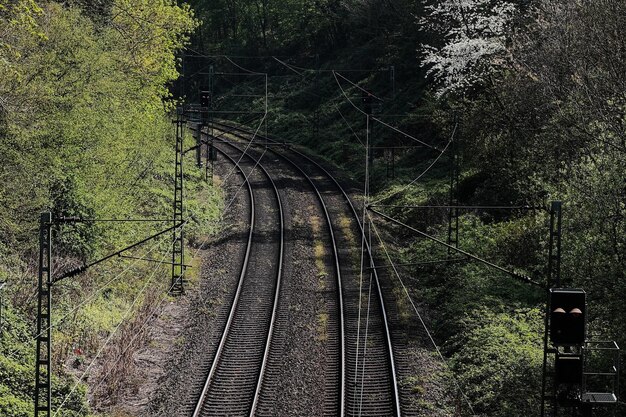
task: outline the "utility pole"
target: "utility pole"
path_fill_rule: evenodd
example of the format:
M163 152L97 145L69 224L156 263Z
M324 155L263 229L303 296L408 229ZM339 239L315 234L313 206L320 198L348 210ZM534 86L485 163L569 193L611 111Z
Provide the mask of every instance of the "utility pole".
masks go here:
M458 248L459 244L459 205L458 194L460 171L458 139L458 135L455 135L452 140L450 154L450 172L449 195L448 224L448 235L447 242L449 246L448 249L448 257L452 255L453 251L452 247ZM454 125L458 132L459 115L455 115Z
M365 93L362 99L364 107L364 111L366 115L366 128L367 142L368 164L370 169L373 164L374 160L373 149L373 144L371 139L371 135L370 120L372 113L372 95L368 93Z
M52 212L45 212L41 214L39 232L40 236L39 253L38 286L37 326L36 347L36 360L35 367L36 371L35 386L35 417L44 416L51 417L51 292L52 282L51 278L52 244Z
M213 140L214 136L213 127L213 115L212 111L213 107L214 85L214 67L211 65L209 69L209 99L207 105L207 118L206 116L207 124L206 128L207 130L207 147L205 164L205 177L207 182L213 185L214 161L214 145Z
M548 360L550 355L555 355L558 353L556 349L549 346L549 342L548 338L549 332L550 302L550 288L556 287L560 287L561 244L561 237L562 203L559 201L552 201L550 211L550 232L548 253L547 286L548 290L544 323L544 346L542 372L541 413L541 417L549 415L556 417L558 412L556 385L554 372L548 370ZM548 379L552 378L552 392L548 395Z
M175 177L173 212L173 225L184 223L183 216L183 158L184 132L185 124L182 109L179 109L176 122L176 136ZM184 228L178 230L174 228L173 233L172 270L172 276L170 292L175 295L181 295L184 291L184 274L185 270L184 253Z
M113 253L107 255L97 260L70 270L56 277L52 277L52 226L66 223L91 222L99 220L86 220L78 218L71 218L61 217L54 219L51 212L43 212L40 217L39 235L40 235L37 297L38 295L37 314L36 353L35 370L34 416L51 417L51 393L52 387L51 383L52 367L52 326L51 315L52 301L51 292L53 285L61 281L79 274L96 265L108 260L122 256L125 252L164 235L170 231L183 228L184 223L180 223L152 235ZM143 259L152 262L161 262L148 259Z
M548 269L548 278L549 286L561 287L561 244L562 222L562 205L561 201L554 201L551 203L550 218L550 235L549 246Z

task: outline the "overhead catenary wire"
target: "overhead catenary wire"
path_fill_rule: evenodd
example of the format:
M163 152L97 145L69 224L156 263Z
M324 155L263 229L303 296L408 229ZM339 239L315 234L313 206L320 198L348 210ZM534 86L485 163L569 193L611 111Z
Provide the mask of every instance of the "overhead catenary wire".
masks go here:
M97 219L73 217L61 217L57 220L59 220L64 224L87 223L126 223L124 222L132 223L151 222L156 223L171 222L171 219Z
M334 105L334 106L347 126L351 131L356 138L362 146L366 146L358 135L344 116L343 114L337 105Z
M125 268L104 284L102 285L88 296L84 300L69 311L62 315L55 323L51 323L48 327L44 329L38 334L33 337L36 338L40 336L49 329L52 329L61 324L63 320L94 299L101 292L106 288L119 279L127 272L139 262L139 260L134 260ZM157 241L145 254L145 256L149 254L162 243ZM184 223L180 228L184 227Z
M223 58L253 60L277 60L277 58L282 58L284 59L293 57L293 55L259 55L253 56L225 54L216 53L212 54L208 54L200 52L188 46L184 49L191 52L194 54L186 54L182 57L196 58L201 59L199 58L207 59L205 58L216 59ZM385 72L390 71L390 67L368 68L353 68L331 69L318 69L299 66L292 64L288 64L281 59L281 63L303 72L312 72L329 73L335 70L343 72L361 73ZM395 66L398 67L397 63Z
M245 72L254 75L263 75L265 78L265 98L264 111L260 120L254 132L237 161L224 177L224 182L228 181L238 167L240 169L240 164L255 140L258 136L261 128L265 123L265 134L267 137L267 130L268 100L268 74L252 71L238 64L225 55L220 55L233 65ZM249 177L256 168L265 152L261 156L247 175L244 174L244 181L240 184L232 198L222 211L220 218L224 217L234 202L239 192L249 179ZM220 136L227 134L227 132L223 132ZM200 247L196 253L199 253Z
M353 402L356 404L358 373L359 354L360 344L361 310L362 312L362 299L363 277L365 269L364 267L365 257L364 255L365 251L364 249L365 245L365 233L363 228L361 235L361 257L360 261L359 282L359 298L358 302L357 323L357 330L355 363L354 367L355 371L353 397ZM362 215L365 216L365 213Z
M73 393L78 385L92 366L107 345L119 329L124 320L128 315L136 303L138 299L135 299L127 311L122 320L108 338L98 352L92 362L87 368L79 380L70 391L54 414L55 417L62 409L64 405L68 399ZM165 254L159 265L155 269L150 278L141 290L138 295L141 295L146 289L149 284L153 279L157 269L163 262L167 254ZM266 107L265 116L267 113L267 85L266 88ZM117 220L111 219L107 221L133 221L129 219L127 220ZM108 285L113 281L109 281L106 285ZM267 74L263 74L266 76L266 82L267 80ZM236 65L235 63L232 64Z
M51 284L55 284L60 281L79 274L90 268L119 255L129 250L139 246L164 234L171 231L174 231L187 223L183 222L166 229L132 244L121 250L109 254L101 258L68 271L59 276L51 279Z
M219 217L219 220L222 220L228 212L230 208L234 202L239 192L244 185L249 181L249 177L255 169L265 153L267 149L266 149L261 156L257 162L246 176L239 164L240 160L235 163L235 169L239 168L240 171L245 180L239 185L235 193L229 202L222 210ZM210 236L206 236L193 254L192 259L196 258L199 252L204 249L205 245L209 242ZM224 131L220 135L214 136L215 139L219 139L229 132Z
M106 288L119 279L127 272L139 262L139 260L135 260L125 267L124 269L94 291L81 302L73 308L61 316L39 333L34 335L32 339L35 339L51 329L53 329L63 323L66 318L94 299ZM157 241L145 254L146 256L162 243ZM14 357L15 353L20 349L16 347L14 350L7 354L7 356ZM183 225L179 227L184 227L184 223Z
M275 60L295 73L301 76L305 75L301 72L295 69L295 68L281 60L276 57L271 57Z
M393 271L402 287L405 294L429 339L443 363L451 372L454 383L464 399L471 411L472 415L476 414L469 399L454 376L454 374L451 368L433 337L408 290L397 269L392 259L383 239L379 232L377 227L369 213L368 214L372 227Z
M234 66L241 70L251 74L262 75L268 76L267 75L267 73L258 72L256 71L250 70L238 64L229 57L225 55L220 56L222 57L232 64Z
M265 113L261 119L254 133L251 138L247 143L242 153L237 162L225 176L224 178L224 182L227 181L234 172L236 168L246 155L251 146L253 142L257 137L258 133L267 117L267 113Z
M389 68L382 68L360 69L322 69L308 68L285 63L284 61L276 59L273 55L271 58L275 59L280 63L292 69L296 69L305 72L330 73L335 71L348 72L370 72L368 73L377 72L382 72L389 71Z
M389 355L388 357L394 398L395 415L401 415L399 396L395 363L393 355L393 350L391 344L389 329L387 325L387 316L377 273L375 268L373 268L373 277L377 292L381 305L380 313L382 314L382 319L384 331L384 337ZM338 188L346 200L349 208L353 214L357 225L363 234L363 227L360 216L354 206L351 199L334 177L322 166L314 162L311 158L300 152L293 151L310 161L320 169ZM375 266L371 250L370 245L366 243L365 248L368 254L370 265Z
M385 126L407 138L415 141L431 149L441 151L441 150L436 147L425 142L405 132L400 129L381 120L373 116L370 116L372 120L373 120ZM338 73L333 71L334 78L342 94L347 101L359 112L367 116L367 113L357 106L348 96L341 83L337 77Z
M455 135L457 130L458 122L454 127L450 138L445 147L441 150L439 155L433 160L431 164L416 177L414 179L399 190L396 191L391 194L377 200L371 203L370 207L379 203L383 201L387 200L396 195L403 192L422 178L433 168L444 154L455 139Z
M347 126L351 131L357 139L362 146L365 146L362 140L355 131L352 127L339 108L335 103L333 106L337 111ZM273 58L278 62L295 73L304 77L304 74L297 71L293 67L286 63L281 60ZM307 92L305 93L312 96L321 99L321 96L318 94Z
M246 154L248 150L257 136L260 130L265 122L266 137L267 135L267 129L268 101L268 73L259 73L248 69L243 67L236 63L231 59L226 56L224 56L230 63L234 65L238 68L249 73L253 74L264 75L265 79L265 99L264 112L262 117L255 131L250 140L246 145L242 154L238 160L231 170L225 177L225 181L230 177Z
M249 178L256 169L260 162L263 157L267 151L267 147L263 152L258 158L253 166L247 174L243 173L243 169L242 172L244 175L244 180L237 188L235 193L229 202L225 207L220 217L223 218L234 202L238 194L243 187L249 180ZM238 167L241 159L236 163Z
M371 97L381 102L385 101L381 98L380 98L371 92L367 90L355 83L350 80L337 71L333 71L334 74L340 77L346 81L354 87L358 89L364 93L368 95L368 97Z
M344 96L349 102L354 107L362 113L365 114L362 110L357 107L347 96L338 81L336 75L340 76L364 92L381 101L384 101L351 81L337 72L339 70L329 70L327 71L333 74ZM363 142L347 120L337 105L333 105L341 117L357 139L364 146ZM373 117L370 115L371 118L391 128L396 130L402 134L412 139L416 140L421 144L433 149L433 147L425 143L416 138L414 138L406 133ZM314 71L316 70L292 66L281 60L275 58L275 60L299 75L303 76L305 75L295 70L295 68L305 71L309 70ZM321 98L320 94L308 93L307 94L320 98ZM343 72L347 72L350 70L340 70Z
M359 401L359 411L358 415L361 416L362 415L362 411L364 391L366 368L367 352L369 331L369 327L371 306L372 281L372 273L370 268L369 274L368 297L368 301L366 313L366 319L363 350L362 361L361 386Z
M503 205L499 206L482 206L478 205L474 206L450 205L390 205L371 203L370 207L388 208L407 209L448 209L471 210L530 210L528 211L536 210L549 210L545 207L524 205L522 206L507 206ZM387 196L380 201L390 198Z
M361 228L361 255L359 281L359 296L357 322L357 342L356 349L354 391L353 401L356 404L358 374L358 370L360 343L361 317L362 305L363 283L365 256L365 244L366 237L365 230L366 210L369 194L369 115L367 118L365 152L365 174L363 194L363 207L361 224L363 225ZM370 296L371 294L371 272L370 274ZM369 316L369 298L368 300L368 318ZM361 408L359 405L359 415L361 412ZM364 343L368 342L366 337ZM365 363L364 357L363 362Z
M370 207L368 210L376 214L386 220L406 228L423 237L437 243L477 261L507 274L525 283L531 284L537 287L545 288L545 286L529 277L507 269L477 256L447 243L437 238L408 225L396 219Z

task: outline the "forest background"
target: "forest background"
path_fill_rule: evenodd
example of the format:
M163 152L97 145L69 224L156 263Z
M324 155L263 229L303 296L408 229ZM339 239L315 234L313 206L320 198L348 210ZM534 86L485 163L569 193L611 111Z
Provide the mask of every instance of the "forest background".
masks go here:
M563 201L563 284L588 291L590 332L596 337L626 342L626 304L622 301L626 288L626 134L626 4L619 0L586 1L544 0L447 0L427 2L404 0L195 0L186 5L165 0L5 1L0 1L0 251L0 281L7 281L0 356L0 413L9 416L32 416L33 368L33 329L38 217L41 211L100 218L167 216L171 201L172 135L170 117L178 93L191 95L193 64L183 69L181 51L227 67L223 54L247 69L269 73L268 133L304 145L363 180L365 173L365 117L348 102L346 95L359 107L362 93L343 77L376 94L376 117L442 150L454 136L460 162L459 204L547 207L552 200ZM410 287L461 386L479 416L525 416L537 413L541 372L544 293L471 262L406 269ZM151 269L131 262L102 267L59 288L58 316L69 315L56 328L55 398L65 398L75 384L65 368L78 346L92 355L129 310L126 331L161 298L164 288L141 294L142 303L133 303L141 287L124 279L104 288L110 275L128 274L149 281ZM545 281L549 215L541 210L466 211L460 218L460 247L498 264ZM389 206L449 204L449 151L418 182L405 186L440 155L438 151L416 148L397 151L391 176L388 151L376 150L372 157L372 198ZM156 231L159 225L93 224L59 229L55 270L62 271ZM218 227L220 193L190 173L191 243L202 241ZM445 239L447 212L390 208L389 213L422 230ZM447 252L402 232L403 244L395 247L392 256L407 263L437 259ZM409 146L414 142L377 123L369 133L376 147ZM69 396L65 415L86 415L83 384ZM231 92L256 92L259 84L241 82L231 87ZM102 396L115 403L116 384L103 387Z

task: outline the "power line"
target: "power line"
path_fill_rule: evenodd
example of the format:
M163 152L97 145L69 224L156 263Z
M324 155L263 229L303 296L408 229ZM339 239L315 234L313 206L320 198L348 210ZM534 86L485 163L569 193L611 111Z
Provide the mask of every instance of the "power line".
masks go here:
M541 288L545 288L545 286L529 277L507 269L479 257L456 247L448 244L436 238L421 231L402 222L372 208L368 206L368 210L391 222L404 227L430 240L445 246L450 249L493 268L505 273L523 282L528 283Z
M443 155L455 139L455 134L457 129L458 123L455 125L450 139L444 148L431 164L422 172L415 178L409 183L399 190L389 195L379 199L372 203L370 206L371 207L376 204L388 199L406 190L412 185L419 180L430 171Z
M445 358L441 352L439 347L435 341L422 316L416 306L392 259L382 238L372 218L369 216L374 229L374 231L380 243L393 270L417 316L429 339L443 363L452 373L452 376L454 383L466 402L473 415L475 415L475 412L469 399L454 376L453 372Z
M403 131L398 128L383 121L373 116L369 115L355 104L348 96L337 77L338 73L337 74L334 70L333 73L335 80L345 99L359 112L365 115L368 115L373 120L410 139L430 148L441 152L441 150L436 147L425 142Z

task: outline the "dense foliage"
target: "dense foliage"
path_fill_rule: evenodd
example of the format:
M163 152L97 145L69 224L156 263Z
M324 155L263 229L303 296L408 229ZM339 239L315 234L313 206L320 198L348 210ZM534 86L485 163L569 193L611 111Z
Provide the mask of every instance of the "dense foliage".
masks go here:
M190 35L191 43L183 70L185 77L173 90L191 98L206 80L198 76L210 65L224 72L268 72L268 121L269 133L300 142L364 180L366 125L360 91L350 81L375 94L374 116L411 135L412 139L376 121L370 124L369 139L377 147L370 156L373 200L396 205L448 204L449 148L422 178L405 186L440 156L438 151L416 146L415 139L444 149L454 130L462 168L457 198L461 204L546 207L551 199L564 202L563 284L583 287L588 291L591 333L626 344L626 311L621 297L626 290L626 134L626 6L622 0L474 0L419 2L404 0L190 0L198 21L192 20L190 10L171 1L121 0L50 2L0 0L0 222L0 280L9 280L12 305L31 306L37 213L47 208L68 214L103 217L149 216L167 213L171 130L163 114L171 108L168 84L178 78L174 54ZM535 415L539 406L544 293L472 261L407 268L409 292L426 314L431 329L459 383L478 415L510 417ZM460 216L460 248L545 282L549 216L542 210L478 211ZM0 370L0 413L10 409L17 417L30 413L29 324L31 314L9 308L11 335L0 343L4 352ZM64 268L150 231L130 225L96 226L66 230L59 249ZM264 77L216 77L216 92L233 97L219 102L223 109L264 109L265 97L242 98L265 93ZM400 230L393 234L402 241L391 255L405 264L447 257L448 251ZM396 217L445 240L447 211L387 210ZM102 323L93 318L102 313L104 302L90 307L94 313L71 330L86 336L91 333L80 329L108 329L135 293L124 286L112 288L120 304ZM205 188L191 175L192 185L200 197L190 205L200 223L215 216L214 190ZM68 302L88 285L87 278L64 292ZM393 153L380 147L399 146Z
M3 292L3 324L0 345L0 414L4 416L29 416L33 414L34 366L34 311L39 213L51 209L54 214L87 218L170 218L172 193L173 135L169 112L174 108L168 85L178 77L176 55L197 25L188 6L179 6L172 0L114 0L97 2L69 1L1 0L0 5L0 210L0 280L8 283ZM80 352L74 363L82 371L80 362L98 352L103 335L108 335L128 310L132 314L142 303L151 303L154 297L140 289L153 278L152 266L120 261L104 265L54 289L54 301L54 388L55 408L68 396L60 415L85 415L83 387L72 391L75 382L67 373L66 365ZM54 274L125 246L170 224L91 223L54 229ZM192 237L206 231L207 221L217 215L217 195L194 174L189 177L193 213ZM104 285L113 275L125 273L131 277ZM152 246L153 254L166 253L167 245ZM165 292L165 285L156 285L157 294ZM168 277L163 269L158 276ZM201 204L193 198L204 199Z
M461 204L547 207L552 199L564 201L563 285L584 287L589 294L591 334L624 342L624 309L626 212L625 175L626 47L624 3L618 0L572 2L561 0L472 0L428 2L357 0L336 2L288 2L193 2L205 24L192 41L198 54L227 53L241 66L269 74L269 132L305 144L353 173L362 182L364 173L366 127L361 98L364 93L330 72L331 68L384 100L373 109L377 117L423 141L444 148L454 128L455 113L460 121L456 132L462 171L458 198ZM477 263L461 263L425 266L404 271L412 279L411 293L431 317L429 323L476 412L482 416L534 416L538 409L545 293ZM462 214L460 247L502 266L546 282L548 216L544 210L500 210ZM390 205L448 204L448 152L418 181L405 187L436 158L439 153L423 149L395 150L395 166L391 167L389 151L374 150L371 169L373 199ZM402 240L395 256L408 264L448 256L445 250L400 230L394 234ZM391 209L393 215L445 240L447 212ZM410 146L416 144L379 123L371 123L370 140L377 146ZM239 92L254 91L252 83L236 83Z

